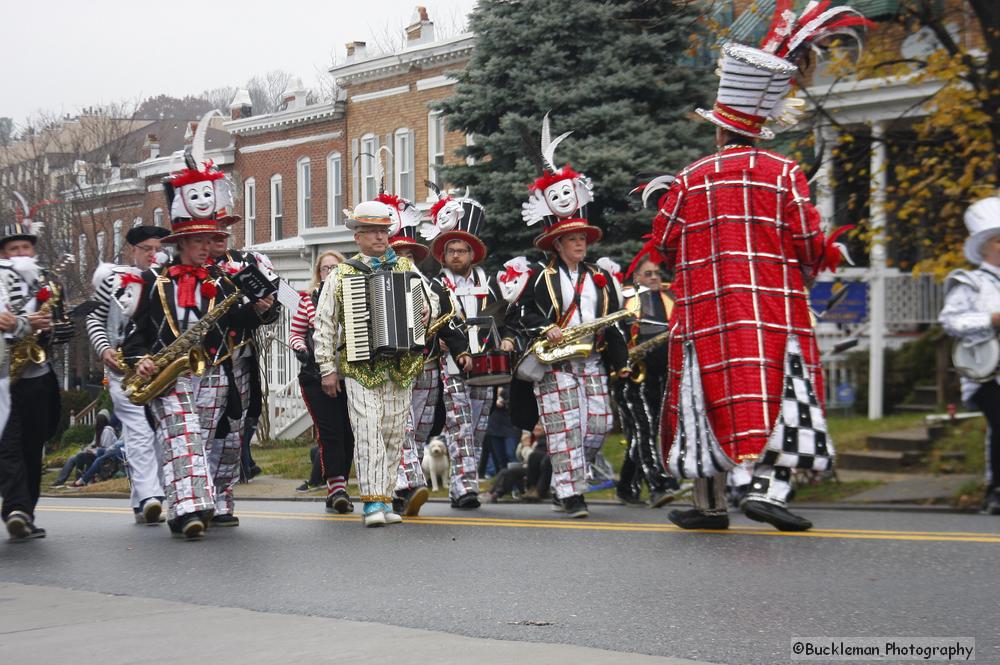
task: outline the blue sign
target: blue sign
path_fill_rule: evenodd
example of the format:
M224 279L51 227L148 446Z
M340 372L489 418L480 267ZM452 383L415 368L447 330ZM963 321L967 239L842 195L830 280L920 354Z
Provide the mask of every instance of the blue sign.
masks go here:
M814 285L810 292L810 304L823 323L850 324L857 324L862 322L868 317L868 284L861 282L819 282ZM846 294L840 297L829 312L827 310L830 300L836 295L840 296L840 291L846 289Z
M852 384L842 383L836 386L835 392L836 402L839 405L853 405L856 399L856 392Z

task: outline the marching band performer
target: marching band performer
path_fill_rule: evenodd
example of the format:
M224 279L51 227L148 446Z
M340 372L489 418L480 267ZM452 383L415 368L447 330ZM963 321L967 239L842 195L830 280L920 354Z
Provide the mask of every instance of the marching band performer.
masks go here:
M404 516L416 516L429 497L426 481L421 464L423 449L432 432L436 407L441 394L441 383L438 361L440 353L436 335L427 340L423 369L415 380L411 394L411 411L407 425L392 503L394 512ZM411 259L415 264L421 264L429 255L429 248L416 239L416 225L404 225L389 241L390 247L400 256ZM442 316L451 311L451 303L443 292L438 293L442 308L447 310Z
M212 526L239 527L239 519L234 513L234 487L239 479L242 446L244 442L248 426L254 429L262 411L264 398L260 371L259 348L253 336L253 329L231 330L229 345L232 356L233 380L236 390L232 395L238 397L242 415L235 430L230 429L228 419L222 419L210 445L209 463L215 485L216 506ZM228 275L235 275L249 265L257 266L267 275L273 274L273 265L266 256L258 252L229 249L229 232L225 235L216 237L211 241L210 262ZM218 219L220 230L224 230L242 218L230 213L232 203L220 201ZM273 305L262 319L264 325L274 323L280 315L279 305Z
M584 261L589 248L602 237L602 231L588 222L585 208L592 199L589 179L573 170L568 164L561 168L554 166L554 149L568 134L550 141L547 115L543 123L542 153L548 170L531 185L531 198L523 205L522 216L529 225L542 221L545 230L534 241L535 246L550 256L549 260L523 291L509 316L508 326L538 332L553 345L561 344L565 330L594 320L622 308L622 295L615 279L604 270ZM608 371L617 372L620 377L629 377L625 342L618 328L610 327L597 336L592 352L585 358L559 361L545 366L542 378L533 386L552 464L556 508L575 518L587 517L589 513L583 495L586 490L589 469L613 423L608 393ZM502 350L513 351L514 345L510 339L504 339Z
M679 486L676 480L666 473L657 442L667 366L666 337L673 301L668 289L663 286L658 262L648 257L637 266L634 274L634 285L648 289L627 299L626 308L638 300L640 321L623 325L630 353L641 344L655 344L641 359L643 371L632 365L632 378L615 381L615 400L628 447L620 472L616 493L623 503L632 504L641 503L640 497L643 479L649 490L648 506L658 509L672 500Z
M417 271L411 260L397 256L387 242L398 228L392 209L380 201L367 201L358 204L345 223L353 232L360 253L337 266L324 283L316 308L316 358L320 366L322 390L332 397L339 395L341 376L344 380L351 422L355 437L355 465L363 508L363 524L369 527L400 523L403 518L392 510L392 493L395 486L407 420L410 415L412 383L423 368L423 354L407 352L366 361L348 362L344 344L352 342L346 335L346 315L344 305L344 276L385 272ZM436 299L425 285L422 320L425 327L437 308Z
M202 171L190 159L186 168L165 180L164 188L171 217L172 233L161 241L176 245L178 255L158 273L143 272L144 283L133 325L122 351L140 383L153 395L147 406L155 424L155 437L160 446L169 525L173 535L190 539L200 538L216 508L215 485L209 468L207 448L223 415L227 418L230 431L238 431L242 408L233 377L232 340L261 325L274 301L271 295L252 304L241 303L229 275L209 263L212 239L228 234L219 228L217 218L226 211L219 207L220 193L230 186L224 175L207 164ZM191 349L201 348L205 356L205 372L200 376L184 370L172 381L154 361L154 354L185 357Z
M153 431L147 419L144 407L132 403L122 392L121 381L125 368L121 366L118 352L125 337L128 325L138 305L143 283L142 273L150 269L160 248L162 239L171 233L166 229L154 226L139 226L129 230L125 237L131 253L131 265L100 264L93 277L94 293L92 300L97 306L86 316L86 328L92 347L104 365L109 390L115 413L121 422L131 490L131 504L138 524L156 524L165 520L162 514L162 502L164 498L162 469Z
M964 346L971 349L997 348L1000 331L1000 197L992 196L973 203L966 211L964 219L969 234L964 247L966 257L977 269L952 271L945 283L945 301L939 319L946 332ZM962 372L961 383L962 400L980 408L987 421L986 444L986 494L983 508L988 515L1000 515L1000 370L996 362L990 368L989 354L982 351L973 355L976 373L970 377L968 371Z
M322 389L320 369L315 353L316 306L322 285L326 279L346 257L335 251L326 251L319 256L315 266L311 293L303 295L296 313L292 320L289 344L302 365L298 377L303 399L316 427L321 472L327 486L326 510L342 514L353 512L354 508L347 490L347 481L353 460L354 436L349 417L346 393L342 379L336 396L330 396Z
M757 147L757 141L775 135L765 124L772 119L784 119L792 101L781 99L789 92L798 57L817 39L865 21L842 6L823 14L823 5L797 19L793 12L778 12L761 49L730 43L723 44L718 97L712 110L697 109L701 116L716 125L716 152L684 168L661 200L648 247L666 256L666 269L674 274L672 288L677 298L671 322L669 385L663 414L662 441L672 476L695 479L693 510L670 512L669 519L682 528L727 528L729 523L724 492L726 472L746 460L756 460L751 486L740 506L747 516L790 532L809 529L811 522L786 510L793 468L825 470L834 455L823 412L820 360L807 300L807 287L822 267L835 267L839 254L828 246L820 229L820 216L810 201L807 179L796 162L778 153Z
M459 353L443 354L439 359L445 411L445 422L442 434L448 448L451 468L449 493L452 507L459 509L475 509L480 507L477 469L494 396L494 387L466 385L464 373L471 360L470 353L478 353L490 348L496 329L495 324L487 326L470 322L502 302L494 282L479 265L487 255L486 244L477 236L486 216L483 206L467 196L456 198L441 194L439 188L434 186L440 198L431 209L432 224L423 225L421 231L425 238L431 239L430 251L442 268L435 281L444 286L456 308L455 323L465 337Z
M9 317L0 317L9 333L25 335L11 344L5 362L10 379L10 412L0 440L0 494L3 498L2 514L8 533L14 541L45 537L45 530L34 524L34 512L40 493L44 445L55 433L62 408L58 382L50 360L52 346L66 343L73 335L73 325L64 318L63 287L53 274L38 265L36 258L37 232L39 225L31 220L38 205L29 210L22 197L17 196L24 209L16 223L5 226L0 241L0 250L17 277L4 270L4 284L10 300L10 312L17 312L18 321L12 329ZM31 333L26 332L25 322L30 326Z

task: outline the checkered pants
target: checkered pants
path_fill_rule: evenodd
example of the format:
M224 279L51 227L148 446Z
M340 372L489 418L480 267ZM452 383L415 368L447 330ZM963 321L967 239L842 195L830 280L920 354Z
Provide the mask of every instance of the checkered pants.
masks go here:
M440 373L436 360L425 363L424 368L415 381L412 392L412 401L402 451L402 458L397 474L396 491L404 491L427 485L421 465L423 450L433 425L435 408L440 395Z
M155 437L161 448L164 483L169 518L174 519L183 515L204 511L213 512L215 506L214 485L211 480L204 442L210 441L226 403L227 378L221 367L215 367L201 377L181 375L170 392L152 401L149 405L156 423Z
M389 380L374 388L367 388L352 378L345 378L350 418L355 437L355 469L360 488L360 497L363 502L391 502L394 487L401 458L401 451L411 404L411 388L402 388Z
M450 497L457 498L469 493L478 493L479 489L477 470L480 453L485 436L493 399L493 387L466 385L461 374L450 374L445 357L440 360L445 411L445 425L442 433L449 451L450 463Z
M132 403L124 394L121 387L122 376L106 371L109 391L115 414L122 423L122 435L131 491L131 506L136 509L148 498L164 496L163 483L162 451L146 417L144 407Z
M539 407L539 417L546 434L547 446L553 469L553 487L557 498L562 499L581 494L587 490L588 464L594 460L613 424L606 373L598 357L592 356L585 360L576 360L557 363L547 368L541 381L534 385L534 391Z
M229 432L224 437L212 439L208 458L215 489L216 515L232 515L234 508L233 489L239 478L241 451L241 438L249 394L251 373L254 368L246 357L233 360L233 376L239 395L242 407L240 418L229 418Z

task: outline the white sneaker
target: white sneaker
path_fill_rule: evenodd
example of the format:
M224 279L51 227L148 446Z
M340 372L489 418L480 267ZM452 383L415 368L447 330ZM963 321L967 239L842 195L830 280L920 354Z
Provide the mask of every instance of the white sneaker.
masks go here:
M403 522L403 518L395 512L389 510L383 513L385 524L398 524Z

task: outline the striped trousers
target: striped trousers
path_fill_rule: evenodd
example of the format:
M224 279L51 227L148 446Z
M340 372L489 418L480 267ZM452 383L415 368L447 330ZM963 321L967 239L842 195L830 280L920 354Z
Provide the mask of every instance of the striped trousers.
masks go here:
M461 373L451 374L448 369L447 359L441 358L441 369L445 411L445 425L442 433L449 451L450 463L450 497L456 499L466 494L479 492L478 475L478 464L493 399L493 387L467 386Z
M241 417L229 419L229 431L223 438L216 438L211 441L208 457L215 489L216 515L232 515L234 508L233 489L239 478L243 424L246 417L250 386L250 373L256 368L247 357L233 359L233 376L241 403Z
M410 415L407 420L406 433L402 450L402 458L398 471L395 489L400 492L426 486L426 482L421 465L423 450L433 426L435 409L440 393L440 373L435 359L424 364L424 368L415 381L412 391Z
M378 502L391 503L393 491L396 481L411 403L411 389L400 387L389 380L373 388L367 388L352 378L345 378L350 418L355 438L355 469L360 489L360 499L364 502Z

